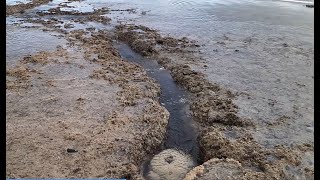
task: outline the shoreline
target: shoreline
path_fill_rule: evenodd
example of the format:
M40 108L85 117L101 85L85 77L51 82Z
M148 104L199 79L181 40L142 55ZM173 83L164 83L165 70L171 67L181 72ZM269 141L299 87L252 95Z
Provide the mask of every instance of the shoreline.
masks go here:
M235 95L230 91L208 81L204 74L192 70L188 65L177 63L169 57L196 59L200 57L193 57L191 53L197 50L198 44L185 38L179 39L161 36L157 31L144 26L128 25L118 25L114 35L112 31L101 31L96 34L87 30L82 30L68 32L54 26L58 21L36 21L43 25L66 34L70 44L84 43L79 46L85 49L83 58L96 63L105 68L94 70L90 78L106 80L111 84L117 84L122 89L116 94L120 96L116 101L120 102L121 106L140 106L141 102L135 100L145 98L155 101L159 97L160 87L152 80L143 73L141 80L150 84L151 89L141 94L141 88L136 86L131 76L142 69L123 60L110 63L114 58L119 59L119 52L115 51L111 44L111 39L118 39L126 42L133 50L146 57L153 59L170 71L173 78L177 83L185 87L192 95L190 104L194 119L198 122L200 134L199 138L202 160L204 164L196 167L188 173L186 179L194 179L202 177L214 178L211 176L217 171L216 167L223 172L227 166L231 171L235 170L238 178L248 179L253 178L291 178L295 175L289 170L301 165L299 153L313 150L313 146L309 144L304 144L293 147L278 146L273 149L264 148L256 142L248 130L255 128L255 123L251 120L237 116L238 108L233 102ZM142 160L136 160L156 151L164 136L165 122L159 127L161 131L154 136L155 130L150 130L151 137L158 137L146 146L148 153L136 150L141 155L134 157L134 167L130 164L127 169L122 169L116 177L123 177L126 171L131 172L130 176L135 179L143 178L138 172L141 165L137 161L142 162ZM20 85L24 88L29 87L28 83L24 82L35 70L22 67L7 71L7 75L21 78ZM42 57L54 56L53 54L41 53L26 59L34 63L46 64ZM157 110L163 113L163 119L168 119L168 115L158 102L150 102ZM308 168L302 169L303 173L310 179L313 175L313 169ZM15 83L7 82L7 88L15 87ZM286 173L280 169L286 166L290 168ZM99 18L88 20L102 22ZM110 72L115 73L114 75L106 76ZM216 160L215 158L228 159L226 160ZM126 78L121 78L124 72ZM119 67L122 72L118 73ZM108 40L103 42L102 38ZM216 164L223 164L221 167ZM92 37L87 38L87 34ZM96 47L91 49L91 45ZM103 53L105 49L109 51ZM83 177L77 175L74 177Z

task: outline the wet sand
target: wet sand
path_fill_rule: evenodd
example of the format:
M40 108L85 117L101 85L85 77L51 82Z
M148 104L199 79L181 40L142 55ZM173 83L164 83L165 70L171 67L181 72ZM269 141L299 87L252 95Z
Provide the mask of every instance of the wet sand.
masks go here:
M243 116L241 103L238 98L239 94L215 82L206 71L211 65L205 62L199 55L201 43L185 37L180 38L165 36L158 31L145 26L132 24L118 25L108 18L109 8L102 8L84 12L60 10L66 5L61 3L47 10L37 12L34 19L22 17L24 22L41 25L42 30L57 32L69 43L57 47L55 50L39 52L22 58L16 64L7 69L7 145L7 177L106 177L134 179L144 179L142 165L144 161L150 159L156 166L149 168L154 172L153 177L171 177L172 173L181 179L223 179L228 176L232 179L313 179L313 141L298 141L291 145L274 143L271 147L257 141L256 132L265 126L254 119ZM164 151L153 159L153 155L158 152L164 141L171 109L166 110L159 102L161 87L154 79L150 78L144 69L135 63L124 61L111 43L117 40L125 42L135 51L145 57L156 61L171 73L172 78L189 92L188 102L193 119L197 122L198 138L200 153L200 165L189 171L194 165L186 154L177 155L176 152ZM178 156L174 163L190 164L186 170L162 175L171 164L162 164L156 161ZM285 125L289 117L283 116L276 122L268 122L268 130L280 125ZM124 9L123 13L134 14L132 10ZM117 25L115 29L109 28L111 24Z

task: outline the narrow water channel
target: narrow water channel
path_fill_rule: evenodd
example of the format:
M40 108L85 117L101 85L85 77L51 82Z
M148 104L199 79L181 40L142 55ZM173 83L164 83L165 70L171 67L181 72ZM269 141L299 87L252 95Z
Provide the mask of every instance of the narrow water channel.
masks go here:
M127 45L121 42L117 42L113 44L119 52L122 58L130 62L136 63L143 67L147 72L148 75L153 78L159 83L161 88L160 103L169 111L170 115L168 124L166 137L163 149L170 149L172 148L181 150L186 153L191 155L195 161L198 161L198 151L197 134L196 127L193 120L191 115L188 110L188 105L187 101L188 97L188 93L181 87L177 85L171 76L169 71L166 70L154 60L147 59L136 53Z

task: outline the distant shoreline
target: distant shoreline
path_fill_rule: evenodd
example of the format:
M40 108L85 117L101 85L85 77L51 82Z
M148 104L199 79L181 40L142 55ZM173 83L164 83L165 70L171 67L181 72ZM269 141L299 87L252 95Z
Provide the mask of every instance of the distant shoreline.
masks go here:
M314 1L310 2L312 1L306 1L292 0L279 0L283 2L287 2L300 3L313 4L314 4Z

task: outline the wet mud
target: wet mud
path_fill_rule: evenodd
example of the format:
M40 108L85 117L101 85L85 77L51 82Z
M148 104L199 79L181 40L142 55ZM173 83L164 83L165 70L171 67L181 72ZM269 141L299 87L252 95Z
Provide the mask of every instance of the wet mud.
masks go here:
M10 15L17 13L23 13L25 10L33 8L43 4L45 4L53 0L32 0L32 2L24 4L8 5L6 5L6 14L7 16Z
M206 166L201 165L197 167L187 175L186 179L223 179L226 174L235 172L235 175L230 175L230 179L290 179L294 178L313 179L313 171L311 166L302 163L302 157L304 152L313 152L313 145L307 143L292 147L280 145L270 149L262 146L255 141L249 130L254 130L256 126L254 122L250 119L246 119L238 115L238 107L233 103L233 99L237 96L230 91L208 81L204 74L194 71L187 65L173 63L175 62L168 57L162 55L167 54L176 56L182 53L181 58L187 55L192 56L188 47L197 47L196 43L187 44L190 41L170 38L168 43L168 38L160 36L156 31L143 26L127 25L118 27L118 39L125 41L136 51L147 57L155 58L161 64L170 71L175 81L183 86L193 94L191 105L191 109L193 116L200 126L199 143L202 159ZM232 162L237 162L235 167L234 163L223 163L221 166L225 169L219 169L220 165L213 163L215 158L221 159L217 162L223 162L223 159L231 159ZM215 173L221 170L221 175Z
M46 178L50 177L63 178L79 178L88 177L97 178L156 179L306 179L314 179L313 163L308 161L313 155L313 145L307 143L289 146L280 144L272 147L263 146L257 142L251 133L257 129L257 121L239 115L239 108L234 102L237 94L208 80L205 74L193 69L190 64L199 63L202 59L198 55L200 44L185 37L177 38L162 35L157 31L145 26L130 24L121 24L110 30L110 19L107 13L115 11L105 7L88 12L83 12L75 10L65 11L61 8L72 7L61 3L59 6L36 12L35 18L26 17L24 22L40 24L43 31L52 31L60 33L68 42L52 51L41 51L24 57L6 71L7 107L6 131L7 169L6 176L14 178ZM37 2L32 4L7 6L7 15L18 13L47 2ZM127 43L141 57L127 50L125 46L114 43L118 40ZM90 22L102 24L103 28L85 26ZM196 121L197 127L189 127L190 119ZM279 119L279 124L284 123L289 119L285 116ZM169 128L178 127L181 123L187 127L179 130ZM147 171L143 173L145 160L149 161ZM169 98L177 94L174 100L178 105L173 104ZM135 13L134 9L126 9L122 12ZM187 101L181 96L181 92L188 94ZM187 129L198 132L182 132ZM189 109L190 117L185 115ZM179 90L178 85L185 89ZM80 29L78 24L84 24ZM268 124L273 127L278 124ZM172 93L172 89L179 94Z
M111 46L112 38L107 31L92 32L89 36L87 31L81 29L63 33L69 43L66 47L58 46L55 51L43 51L21 58L17 65L7 70L7 118L6 122L7 134L7 177L32 178L96 177L131 178L140 175L139 167L143 160L148 154L152 154L162 143L165 136L169 115L168 111L158 103L160 87L153 79L147 76L145 71L138 65L123 61L116 50Z
M196 47L196 44L187 40L186 38L182 39L176 39L168 37L162 37L155 31L143 26L130 26L126 28L123 26L118 28L118 39L125 41L136 51L145 56L149 56L157 58L158 62L168 69L172 75L173 79L179 84L183 86L190 92L194 94L196 98L191 105L191 109L195 118L202 123L220 123L228 125L236 125L241 126L253 124L247 120L241 119L236 115L237 109L236 105L233 104L231 98L235 96L229 91L207 81L204 75L198 72L193 71L188 65L175 64L171 63L170 59L163 57L156 57L160 52L165 53L174 51L174 52L186 54L192 54L185 48L190 47ZM137 32L136 29L142 30Z

